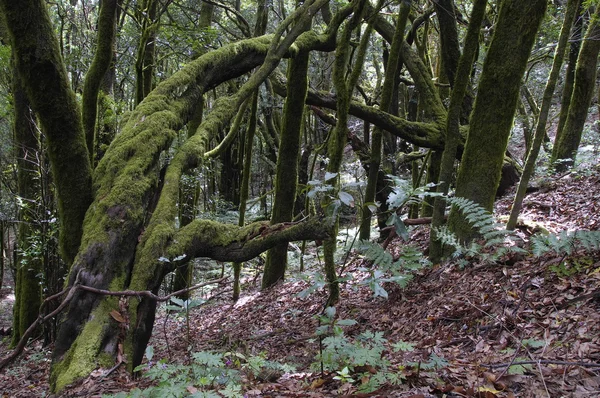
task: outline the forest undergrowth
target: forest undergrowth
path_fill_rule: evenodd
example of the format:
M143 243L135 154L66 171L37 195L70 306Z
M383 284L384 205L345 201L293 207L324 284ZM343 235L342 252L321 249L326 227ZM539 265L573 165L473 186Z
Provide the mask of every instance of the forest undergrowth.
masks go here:
M292 264L288 281L260 293L260 279L248 271L240 301L232 304L230 287L225 284L211 290L199 291L186 303L187 311L161 306L140 378L131 378L121 366L110 373L104 368L63 392L62 396L166 396L170 390L158 388L167 385L175 396L312 397L564 397L600 397L600 252L572 246L570 252L545 250L538 243L536 256L528 243L534 231L555 234L563 231L600 230L600 178L597 174L581 175L571 173L548 179L525 198L521 227L517 233L528 253L513 251L491 264L475 257L467 264L455 261L420 269L404 289L389 281L382 284L387 298L376 295L363 281L370 275L364 258L356 252L347 259L341 278L353 275L352 281L342 285L341 300L335 310L323 308L327 300L326 289L316 289L313 281L295 277L297 265ZM41 341L33 341L22 356L0 374L0 397L50 396L48 390L50 347L41 347ZM9 329L11 289L7 274L0 295L0 331ZM412 229L410 241L426 248L429 233L427 225ZM511 203L510 196L497 202L496 215L502 221ZM394 258L406 243L397 238L387 248ZM7 352L8 338L2 338L0 352Z

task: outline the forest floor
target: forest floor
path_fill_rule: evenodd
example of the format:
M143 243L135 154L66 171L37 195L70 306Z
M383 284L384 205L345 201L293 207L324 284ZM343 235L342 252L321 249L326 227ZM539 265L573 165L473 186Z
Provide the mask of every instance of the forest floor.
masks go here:
M319 341L314 334L319 325L317 317L324 309L327 294L323 289L302 298L297 294L310 286L307 281L291 280L262 293L258 289L258 280L249 279L238 303L231 303L230 290L189 311L189 319L159 310L151 343L155 359L184 363L190 359L187 351L222 350L250 355L263 355L275 362L296 364L297 371L244 378L244 397L487 397L600 397L600 252L576 252L572 255L548 254L538 257L522 254L509 256L492 265L476 261L462 268L454 263L438 265L419 271L406 289L386 283L388 298L375 297L369 288L352 283L343 285L337 312L339 319L354 319L356 324L343 327L343 336L352 340L364 331L381 332L385 349L382 354L389 362L388 368L403 379L400 385L385 384L372 393L359 393L356 388L378 369L362 366L363 375L326 373L309 369L319 354ZM600 178L597 172L589 176L566 175L548 180L540 190L527 196L522 216L528 227L519 230L518 235L527 242L533 228L551 231L600 229ZM0 374L0 398L48 396L49 349L34 341L22 356ZM105 377L101 370L63 392L64 396L98 396L151 386L147 378L132 379L122 367ZM0 291L0 330L11 320L6 314L10 289ZM363 260L357 255L350 260L344 271L359 279ZM410 238L422 244L428 240L428 227L418 227ZM511 200L507 198L497 202L497 216L505 216ZM7 351L6 338L0 346L0 356ZM391 252L403 242L395 241L390 247ZM358 379L352 384L346 377Z

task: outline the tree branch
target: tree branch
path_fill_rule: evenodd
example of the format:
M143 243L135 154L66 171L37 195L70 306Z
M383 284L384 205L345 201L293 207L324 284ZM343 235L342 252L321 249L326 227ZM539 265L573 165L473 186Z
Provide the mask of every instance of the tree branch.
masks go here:
M90 292L102 295L115 296L130 296L139 297L144 296L149 298L158 302L163 302L168 301L171 297L195 290L206 285L220 283L229 278L225 277L201 283L172 293L166 296L158 296L150 291L133 291L129 290L123 291L109 291L79 284L78 279L72 287L49 297L43 301L42 306L51 301L63 295L68 292L67 296L56 309L46 316L39 316L36 320L26 331L12 352L0 360L0 371L9 364L17 357L21 354L27 343L29 338L38 327L54 317L62 311L69 303L73 298L77 290L81 289Z
M289 222L270 225L268 221L255 223L242 227L231 224L223 224L208 220L197 220L179 230L173 238L173 242L168 249L168 255L175 260L170 261L171 266L178 266L197 257L208 257L218 261L235 262L241 262L249 260L280 243L310 239L323 240L331 236L331 223L319 218L314 218L309 220L300 222Z

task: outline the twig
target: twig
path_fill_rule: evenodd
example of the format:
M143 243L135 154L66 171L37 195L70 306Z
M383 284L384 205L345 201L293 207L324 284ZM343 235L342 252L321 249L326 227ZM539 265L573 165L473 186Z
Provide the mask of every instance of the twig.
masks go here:
M144 296L149 298L158 302L163 302L168 301L171 297L183 294L197 289L204 286L212 284L220 283L226 280L229 277L224 277L219 279L213 280L198 284L188 288L182 289L172 293L165 296L158 296L150 291L134 291L130 290L120 291L111 291L100 289L95 288L83 285L79 285L78 288L89 292L103 295L116 296L130 296L139 297Z
M539 373L546 392L548 398L551 398L551 396L548 390L547 384L546 384L541 367L541 363L539 362L537 362Z
M596 367L600 368L600 363L586 362L575 362L555 360L532 360L528 361L521 361L505 363L495 364L484 364L480 365L491 369L504 367L521 365L542 364L550 364L570 366L575 366L595 368Z
M577 302L582 301L593 298L600 298L600 289L592 292L588 294L581 295L569 300L558 307L560 309L564 309Z
M67 296L55 310L45 316L39 315L37 319L31 324L25 332L12 352L0 360L0 370L1 370L16 358L24 349L29 338L37 328L40 325L52 318L63 310L73 298L77 290L79 275L78 273L75 283L68 293ZM51 299L61 296L62 294L55 295L54 295L44 300L43 305Z
M102 375L101 379L107 377L117 369L124 363L123 360L121 360L114 366L110 369L104 374Z

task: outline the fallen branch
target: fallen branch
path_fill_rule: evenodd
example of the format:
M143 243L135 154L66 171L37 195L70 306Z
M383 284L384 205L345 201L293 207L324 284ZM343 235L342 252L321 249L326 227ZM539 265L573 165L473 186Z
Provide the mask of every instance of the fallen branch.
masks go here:
M484 364L480 365L491 369L511 366L522 365L545 364L550 364L570 366L591 367L596 367L600 368L600 363L586 362L575 362L555 360L532 360L528 361L521 361L505 363L495 364Z
M79 284L79 273L74 284L69 288L47 298L43 301L39 312L49 302L67 293L67 296L55 310L45 316L40 315L29 327L25 332L14 349L6 356L0 360L0 371L21 354L25 347L29 338L39 326L51 319L62 311L69 303L79 289L98 294L116 296L132 296L139 297L144 296L159 302L163 302L168 301L171 297L192 291L207 285L219 283L225 281L227 277L209 281L192 286L172 293L166 296L158 296L149 291L133 291L129 290L123 291L111 291L99 289Z
M563 309L566 308L575 303L578 302L594 298L600 298L600 289L592 292L588 294L581 295L569 300L560 306L559 305L559 309Z

